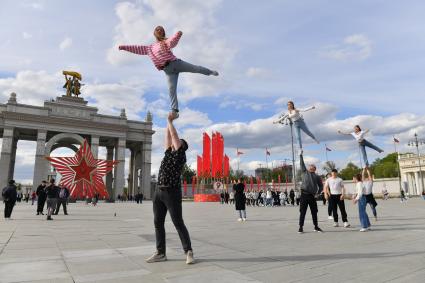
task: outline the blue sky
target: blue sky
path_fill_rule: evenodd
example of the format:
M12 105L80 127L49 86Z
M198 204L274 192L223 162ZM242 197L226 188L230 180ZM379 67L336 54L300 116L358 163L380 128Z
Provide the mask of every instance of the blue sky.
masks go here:
M298 107L315 105L317 109L305 114L305 121L323 143L318 146L305 136L305 154L309 161L319 163L324 161L324 143L334 150L329 156L342 168L349 161L359 162L358 151L353 140L336 134L337 129L349 130L357 123L371 130L370 140L382 147L388 152L392 151L391 136L396 135L401 141L400 149L405 152L407 140L416 132L425 136L423 107L424 103L425 76L425 22L423 15L425 5L424 1L219 1L152 0L138 1L15 1L8 0L0 2L0 53L0 100L5 103L11 91L17 92L20 103L41 104L46 99L62 94L61 70L70 69L82 72L86 86L82 95L105 114L119 114L120 108L125 108L130 119L144 119L147 110L153 111L156 134L154 138L153 171L157 170L161 156L163 131L168 105L167 85L163 73L156 70L148 58L117 51L117 44L148 44L153 41L152 30L157 25L164 25L168 34L181 30L185 33L173 53L181 59L218 70L220 77L206 77L187 73L180 77L178 92L181 112L177 125L182 134L191 142L191 151L188 155L189 163L193 166L200 149L202 131L222 130L226 141L226 149L236 166L235 151L237 146L247 153L241 159L241 168L250 173L264 158L265 147L271 148L271 160L280 160L290 155L288 129L276 127L270 122L284 109L288 99L293 99ZM23 142L18 151L17 180L31 180L34 144ZM384 156L370 152L371 159Z

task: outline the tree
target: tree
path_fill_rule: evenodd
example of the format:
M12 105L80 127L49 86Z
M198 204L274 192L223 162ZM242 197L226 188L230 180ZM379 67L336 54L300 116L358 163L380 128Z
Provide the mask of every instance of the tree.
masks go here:
M337 169L336 166L335 162L331 161L326 161L323 167L323 170L325 170L327 174L332 173L330 172L334 169Z
M343 180L352 180L353 177L360 172L361 169L353 163L351 162L349 162L346 167L340 171L340 175Z
M192 169L186 164L185 164L183 168L182 176L182 180L186 180L187 183L191 183L194 176L196 176L196 171Z
M393 153L389 154L385 157L381 159L376 159L371 166L371 169L375 178L387 178L398 177L399 172L398 171L397 157L397 153Z

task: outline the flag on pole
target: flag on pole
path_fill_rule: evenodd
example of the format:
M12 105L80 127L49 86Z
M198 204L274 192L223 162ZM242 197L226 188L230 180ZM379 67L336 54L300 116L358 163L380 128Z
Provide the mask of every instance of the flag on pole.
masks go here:
M237 156L239 156L245 153L242 153L244 152L239 151L238 147L237 149Z
M333 151L328 147L326 146L328 145L325 145L326 149L326 151Z
M397 138L393 137L393 139L395 143L399 143L400 142Z
M266 147L266 155L269 155L270 157L271 153Z

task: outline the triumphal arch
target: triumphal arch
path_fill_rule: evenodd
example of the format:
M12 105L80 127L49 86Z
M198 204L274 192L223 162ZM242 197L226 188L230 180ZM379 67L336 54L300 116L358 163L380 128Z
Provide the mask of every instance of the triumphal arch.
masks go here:
M0 160L0 188L4 187L11 178L13 180L17 147L19 140L36 141L36 148L33 181L34 190L50 174L51 168L49 163L46 159L54 149L66 147L76 152L85 139L89 142L94 158L98 157L99 147L106 147L106 159L119 161L111 172L106 175L105 182L109 195L113 199L122 193L128 179L128 194L134 194L141 192L147 198L151 198L151 155L153 130L152 129L152 115L148 112L144 121L135 121L127 119L124 108L119 116L115 116L99 114L97 108L91 106L81 97L79 80L82 76L77 73L64 71L66 94L44 102L44 106L36 106L19 103L16 93L11 93L8 102L0 105L0 133L2 137L2 144ZM125 157L126 149L129 149L129 172L125 177Z

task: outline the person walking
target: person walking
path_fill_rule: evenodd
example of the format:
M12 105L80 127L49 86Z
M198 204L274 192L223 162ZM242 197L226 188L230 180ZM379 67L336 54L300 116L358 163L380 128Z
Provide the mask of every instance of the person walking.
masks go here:
M177 97L177 86L179 74L183 72L198 73L208 76L212 75L218 77L219 73L204 67L193 65L175 57L171 49L176 47L183 34L180 30L170 38L167 38L164 28L161 26L157 26L154 31L154 35L157 41L150 45L120 45L118 49L141 55L148 55L157 69L166 73L169 90L170 103L171 113L174 119L179 118L179 109Z
M356 184L356 195L353 200L354 204L358 203L359 216L361 227L360 232L365 232L369 230L371 225L366 210L366 200L365 193L366 189L363 183L361 174L358 174L353 177L353 180Z
M373 214L376 222L378 220L376 207L378 204L375 199L373 193L373 177L371 173L370 172L369 168L364 168L362 171L362 175L363 181L365 188L365 192L366 202L371 208ZM366 174L364 173L367 173L367 177L365 176Z
M246 198L244 192L245 187L243 183L242 183L240 179L238 179L237 183L233 185L233 189L235 192L234 196L235 202L235 207L239 214L238 222L239 221L246 221Z
M291 189L289 193L289 197L291 202L291 205L294 206L295 204L295 193L293 189Z
M58 215L61 204L63 207L64 215L68 215L67 210L67 204L69 196L69 192L68 187L67 189L65 185L61 185L59 188L59 194L57 202L56 209L54 213L56 215ZM93 195L93 198L96 198L96 195Z
M59 189L55 184L55 180L51 178L49 186L46 187L47 203L47 220L53 220L51 216L55 210L56 208L57 200L59 196Z
M331 176L326 180L324 188L324 195L327 200L329 200L330 207L331 205L334 222L334 227L339 227L338 218L338 206L340 210L344 228L350 227L350 224L348 223L344 200L345 188L342 179L338 177L338 173L337 169L332 169Z
M154 221L156 241L156 252L145 261L148 263L167 261L166 252L166 244L165 221L167 211L170 213L171 219L179 235L186 257L186 264L194 264L193 252L189 233L183 219L182 210L182 200L181 177L186 160L186 152L188 149L188 144L184 139L180 139L176 129L173 124L174 116L169 112L165 137L165 152L159 169L158 180L158 186L154 193L153 204Z
M44 215L43 211L47 196L46 193L45 189L46 189L47 182L43 180L41 184L37 187L36 193L37 197L37 215L41 214Z
M315 232L323 232L321 228L319 228L317 215L318 213L317 202L315 198L316 195L320 194L323 189L323 184L321 179L316 173L316 166L313 164L309 165L308 169L306 168L303 157L303 153L300 156L300 163L302 174L301 194L300 201L300 207L299 228L298 233L304 233L303 227L306 213L309 206L310 208Z
M17 200L17 187L14 180L10 180L5 188L3 188L2 193L3 200L5 204L4 211L4 218L7 220L11 220L11 216L12 212Z

